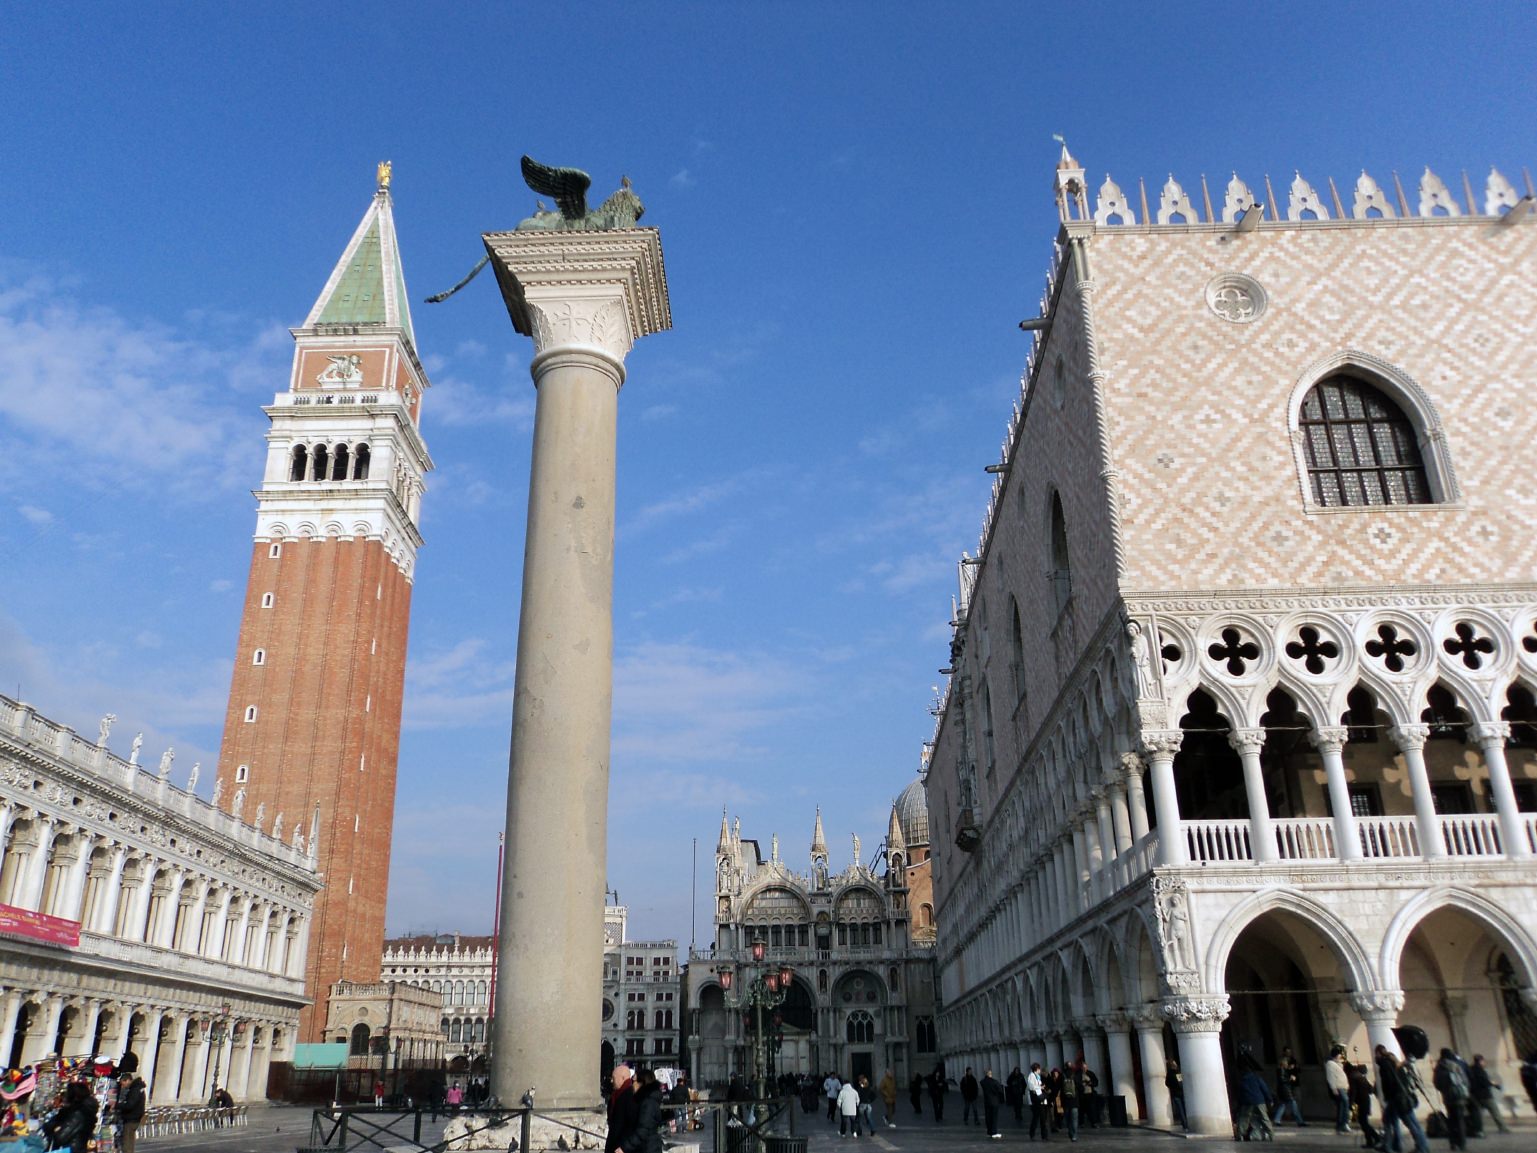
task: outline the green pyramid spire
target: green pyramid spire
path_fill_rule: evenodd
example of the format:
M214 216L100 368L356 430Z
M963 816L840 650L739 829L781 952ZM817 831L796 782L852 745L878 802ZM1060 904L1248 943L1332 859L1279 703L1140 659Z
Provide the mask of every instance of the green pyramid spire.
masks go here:
M381 167L381 184L304 324L308 329L320 325L379 326L400 328L414 347L414 338L402 265L395 232L387 170Z

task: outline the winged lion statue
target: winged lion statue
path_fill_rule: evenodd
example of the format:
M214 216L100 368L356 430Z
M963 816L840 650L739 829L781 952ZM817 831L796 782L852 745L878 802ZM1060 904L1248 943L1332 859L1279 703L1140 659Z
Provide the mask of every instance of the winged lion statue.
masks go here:
M521 159L521 170L525 182L532 191L554 199L558 210L549 210L541 199L535 213L519 222L515 231L591 231L633 228L644 213L644 205L634 192L629 177L622 177L621 186L594 209L587 208L587 193L591 185L591 175L577 168L543 165L525 154ZM471 282L490 260L488 254L478 262L468 275L449 290L426 298L428 303L443 302Z

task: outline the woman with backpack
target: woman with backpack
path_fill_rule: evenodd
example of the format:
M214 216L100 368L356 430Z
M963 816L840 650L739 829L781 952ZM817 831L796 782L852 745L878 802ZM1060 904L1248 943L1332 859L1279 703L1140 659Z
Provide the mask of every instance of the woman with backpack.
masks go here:
M1466 1150L1466 1117L1470 1093L1470 1081L1461 1059L1449 1048L1442 1048L1433 1075L1433 1084L1441 1096L1447 1120L1448 1136L1452 1150Z

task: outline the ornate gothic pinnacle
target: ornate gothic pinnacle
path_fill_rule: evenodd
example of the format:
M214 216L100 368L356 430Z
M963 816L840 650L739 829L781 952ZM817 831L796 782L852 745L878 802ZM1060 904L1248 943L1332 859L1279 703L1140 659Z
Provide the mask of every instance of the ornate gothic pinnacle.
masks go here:
M811 849L812 857L820 856L825 858L827 854L827 849L820 810L818 806L816 813Z

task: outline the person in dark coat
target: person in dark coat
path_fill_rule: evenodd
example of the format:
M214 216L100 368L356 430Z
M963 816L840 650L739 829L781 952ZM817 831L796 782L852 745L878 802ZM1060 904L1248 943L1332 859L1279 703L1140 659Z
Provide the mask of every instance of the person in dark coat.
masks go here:
M962 1125L981 1123L977 1105L979 1093L979 1084L971 1067L967 1066L959 1084L963 1105Z
M635 1092L636 1120L630 1135L620 1143L619 1148L624 1153L665 1153L661 1130L664 1123L662 1107L663 1103L662 1088L651 1069L644 1069L637 1075Z
M88 1146L94 1135L98 1113L97 1102L87 1086L80 1082L70 1082L66 1088L63 1106L51 1121L51 1148L57 1150L67 1150L71 1153L87 1153Z
M1450 1048L1442 1048L1433 1072L1433 1084L1440 1094L1446 1117L1448 1139L1453 1150L1465 1150L1467 1138L1466 1120L1470 1095L1468 1078L1461 1060Z
M635 1094L635 1087L630 1066L620 1064L615 1066L611 1076L613 1087L609 1100L607 1111L608 1133L605 1142L605 1153L616 1153L632 1135L636 1126L638 1105Z
M1256 1068L1250 1068L1241 1079L1237 1091L1238 1115L1236 1121L1236 1133L1242 1140L1250 1141L1253 1128L1258 1127L1261 1141L1274 1141L1274 1134L1268 1110L1274 1104L1275 1098L1264 1078Z
M1380 1043L1374 1050L1377 1070L1377 1090L1382 1103L1382 1125L1383 1147L1393 1153L1402 1151L1400 1124L1409 1129L1417 1153L1428 1153L1428 1141L1415 1113L1419 1101L1408 1075L1394 1054Z
M1481 1113L1486 1112L1494 1121L1501 1133L1510 1131L1499 1113L1496 1092L1503 1087L1495 1083L1488 1069L1482 1054L1475 1054L1469 1073L1471 1094L1472 1116L1481 1119Z
M146 1086L143 1080L131 1073L120 1075L116 1111L116 1115L119 1126L119 1153L136 1153L136 1134L146 1112Z
M1363 1135L1363 1147L1370 1149L1380 1147L1381 1135L1371 1126L1370 1115L1374 1094L1366 1065L1346 1063L1350 1099Z
M1185 1101L1183 1077L1176 1059L1169 1058L1166 1063L1166 1073L1165 1082L1170 1098L1171 1110L1174 1118L1187 1132L1189 1128L1185 1108Z
M991 1069L986 1069L979 1087L982 1101L984 1124L990 1138L1001 1138L999 1123L1000 1108L1004 1103L1006 1094L1003 1085L995 1078Z
M935 1121L942 1122L945 1096L948 1090L948 1083L942 1063L937 1065L926 1081Z
M908 1087L910 1102L916 1115L922 1116L922 1099L924 1088L924 1079L920 1073L914 1072Z
M1016 1066L1006 1080L1005 1085L1006 1101L1012 1108L1017 1124L1023 1125L1023 1112L1026 1096L1026 1079L1020 1068Z

